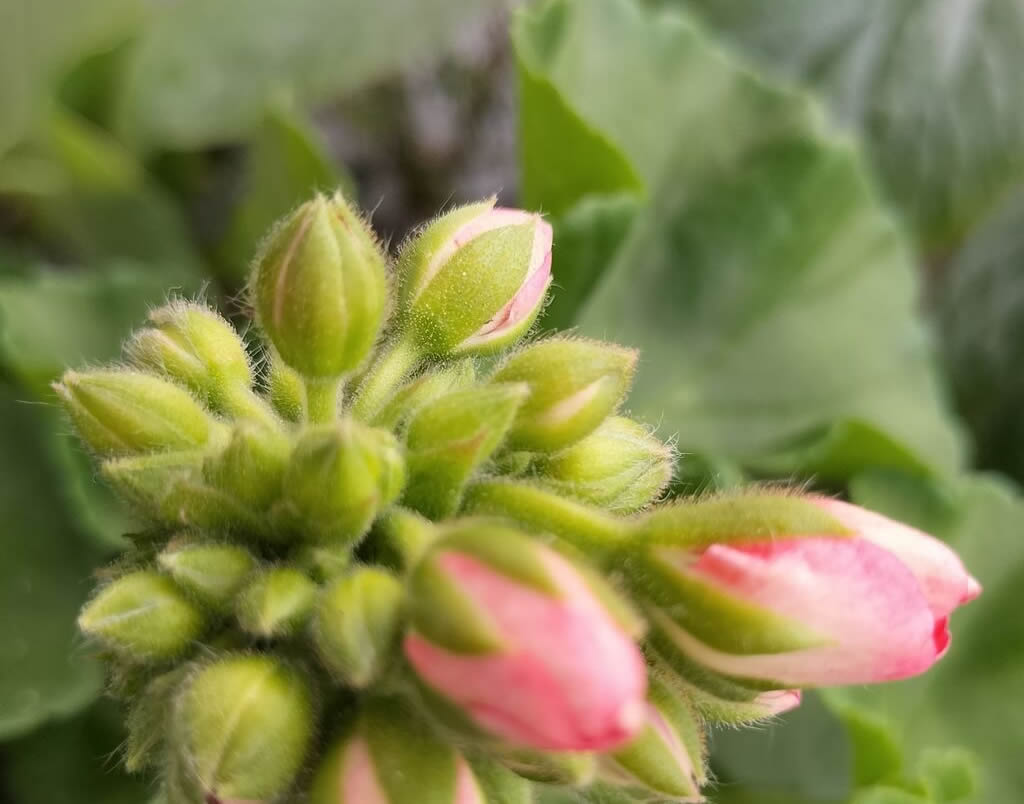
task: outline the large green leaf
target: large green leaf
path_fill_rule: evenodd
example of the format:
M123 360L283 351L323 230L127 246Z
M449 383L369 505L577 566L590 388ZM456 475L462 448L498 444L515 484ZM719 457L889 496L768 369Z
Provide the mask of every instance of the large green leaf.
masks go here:
M913 755L919 753L920 770L932 787L957 793L965 787L969 772L962 754L934 750L966 745L981 768L980 788L974 801L983 804L1017 801L1024 786L1024 767L1019 760L1024 750L1024 711L1018 704L1024 684L1024 620L1020 616L1020 590L1024 581L1024 501L1008 483L993 477L977 476L959 481L955 490L960 515L956 517L927 480L897 479L889 473L868 473L856 479L852 491L857 502L926 527L949 541L984 587L983 596L952 616L953 643L948 655L923 677L901 683L832 691L828 695L842 707L855 706L888 722Z
M667 0L696 8L712 26L727 33L762 61L788 75L805 79L823 92L839 119L864 134L881 180L931 246L941 246L955 239L1012 183L1024 177L1024 83L1017 79L1024 65L1024 7L1016 0L965 2L958 0L846 0L842 2L799 0L765 3L754 0Z
M62 72L73 66L76 60L121 38L137 24L144 5L140 0L92 0L86 3L79 0L5 0L0 5L0 101L0 154L31 130L40 114L45 111L49 96Z
M281 92L291 93L300 103L320 103L425 57L451 40L453 32L471 16L493 4L464 0L388 0L250 0L243 5L229 0L183 0L161 4L129 62L121 114L123 128L134 141L183 149L241 138L260 123L268 98Z
M679 434L680 448L747 460L806 450L816 434L839 445L809 454L840 479L875 461L877 451L888 464L950 469L961 463L961 437L946 413L934 371L928 333L914 313L918 291L908 246L865 180L859 155L848 143L824 131L815 108L805 97L763 82L711 45L687 20L675 13L649 13L624 0L555 0L519 17L513 33L521 66L523 118L537 128L523 134L526 190L536 205L580 203L567 213L573 243L604 236L607 222L596 213L588 236L583 204L608 195L608 185L547 186L541 177L559 173L561 156L579 144L595 161L602 158L592 144L598 131L609 160L626 160L645 184L642 194L619 182L639 206L623 242L602 272L591 263L562 262L556 248L554 275L568 274L567 285L593 288L576 300L581 331L641 347L642 361L632 401L633 412ZM878 449L856 450L831 428L845 419L872 433ZM536 102L550 111L556 97L567 110L544 121L530 111Z
M68 498L67 479L61 468L63 459L55 448L56 433L62 424L51 408L27 401L9 386L0 389L0 422L2 450L0 457L0 547L0 680L0 739L22 734L53 717L64 717L86 706L101 692L102 672L88 655L77 634L75 618L91 587L90 573L101 557L84 533L75 513L76 507Z

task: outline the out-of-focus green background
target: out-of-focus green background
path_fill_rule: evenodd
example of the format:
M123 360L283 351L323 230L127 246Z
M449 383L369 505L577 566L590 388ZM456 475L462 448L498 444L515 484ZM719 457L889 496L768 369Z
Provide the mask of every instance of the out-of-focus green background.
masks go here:
M412 226L445 205L497 193L502 202L544 210L556 226L555 297L543 322L639 346L644 351L631 411L676 439L682 455L676 493L694 493L763 478L813 484L924 527L954 544L987 591L954 619L952 653L926 677L900 684L825 692L772 727L714 735L712 800L720 804L1010 804L1024 800L1024 507L1016 483L1024 478L1024 6L1016 0L662 0L562 0L512 4L439 0L0 0L0 798L9 804L144 804L156 793L153 779L128 779L119 769L120 714L102 698L103 678L73 626L96 570L114 558L131 523L99 484L54 407L48 384L64 367L111 359L132 327L170 293L203 294L242 320L247 263L265 226L315 189L341 186L361 201L393 247Z

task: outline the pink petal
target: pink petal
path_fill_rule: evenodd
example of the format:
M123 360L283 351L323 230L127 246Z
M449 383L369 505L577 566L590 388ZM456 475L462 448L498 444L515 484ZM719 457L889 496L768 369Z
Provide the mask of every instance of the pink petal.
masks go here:
M456 784L454 804L486 804L485 798L469 765L462 756L456 756Z
M603 750L617 746L634 736L643 724L647 673L638 649L601 606L574 568L551 550L541 553L547 568L563 595L554 598L498 573L475 558L452 551L443 552L436 560L457 579L464 592L491 620L504 644L501 653L484 655L460 655L438 647L413 631L405 639L405 652L411 664L426 683L463 708L483 728L511 742L549 750Z
M382 788L377 778L373 761L368 746L362 738L354 738L347 744L341 766L341 775L339 781L339 804L390 804L388 796Z

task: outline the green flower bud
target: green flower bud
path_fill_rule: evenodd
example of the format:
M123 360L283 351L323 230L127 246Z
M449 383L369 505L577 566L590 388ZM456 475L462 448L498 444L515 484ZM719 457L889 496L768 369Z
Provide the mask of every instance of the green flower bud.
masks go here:
M375 558L380 562L403 571L411 570L425 551L438 537L442 532L441 528L417 513L395 505L375 524L374 537Z
M262 573L245 587L236 602L236 616L241 627L247 632L263 639L287 637L297 633L308 621L313 611L317 593L316 584L308 577L296 569L284 567L271 569Z
M520 384L495 384L485 387L452 392L422 407L409 424L407 436L409 479L403 503L430 518L439 519L452 514L457 510L464 488L473 474L494 452L504 439L528 392L527 386Z
M564 495L620 513L631 513L646 506L659 496L671 480L674 462L671 448L652 436L646 427L625 417L611 417L603 422L593 433L564 450L539 460L537 467L546 484Z
M706 753L706 740L700 718L689 701L676 689L654 676L649 682L646 725L638 736L624 747L608 754L602 761L602 775L619 787L641 794L658 794L674 801L698 802L703 800L700 789L707 780L704 758Z
M470 765L452 746L442 741L401 700L373 698L366 702L353 728L330 746L314 778L308 804L485 804L483 793Z
M149 313L149 318L154 326L140 330L133 335L126 348L133 362L142 368L157 371L183 384L216 407L222 408L233 387L250 387L252 380L252 373L244 343L230 324L212 309L195 302L177 301Z
M180 665L174 669L152 678L147 684L131 696L131 703L125 723L127 734L122 749L124 766L129 772L133 773L158 764L163 750L166 746L166 737L177 691L186 678L188 665Z
M207 458L203 473L207 483L255 510L265 510L280 497L283 478L287 466L291 445L287 438L280 432L251 422L239 422L232 429L230 439L223 450Z
M495 208L493 199L452 210L429 224L405 245L398 262L401 279L401 309L405 311L407 330L423 354L437 355L493 352L506 347L524 334L539 312L550 280L552 229L537 215L519 210Z
M581 339L551 338L531 345L512 355L493 376L493 382L526 382L530 388L530 396L521 408L509 436L509 444L515 448L541 452L552 452L565 448L593 432L615 409L626 396L637 360L637 352L619 346Z
M294 450L284 481L284 498L287 511L294 517L311 540L327 543L336 542L355 543L366 533L376 514L396 499L404 483L405 468L398 444L390 433L346 420L308 430L300 439Z
M178 385L150 375L131 371L92 371L83 373L68 371L54 387L82 440L97 453L126 454L164 450L177 450L202 446L210 439L212 431L219 426L206 410Z
M313 710L310 692L299 673L270 656L235 656L216 661L201 668L189 682L177 703L175 722L184 764L208 800L267 800L279 796L290 787L304 761L313 733Z
M270 359L270 364L267 381L267 390L271 404L277 413L284 419L291 422L298 422L302 420L306 404L306 396L305 385L300 374L285 364L277 354L271 354Z
M187 543L170 545L157 556L158 563L175 581L180 587L204 604L219 608L229 603L255 568L256 561L246 549L234 545L210 543Z
M325 582L346 571L351 567L353 558L351 546L346 544L326 544L322 545L303 545L296 554L295 562L299 568L306 572L318 582Z
M318 196L299 207L271 233L257 262L252 281L253 302L260 325L285 363L308 379L332 379L352 371L368 356L383 322L388 295L387 263L370 228L338 193L331 198Z
M482 804L533 804L535 800L533 785L526 779L493 760L482 756L470 756L468 760L483 795Z
M578 787L586 787L594 780L598 765L594 755L586 752L548 752L523 749L517 749L502 752L496 755L503 765L522 777L540 783Z
M79 628L87 635L96 638L106 646L127 659L139 662L156 662L174 658L182 654L200 634L204 626L203 616L171 579L151 571L136 571L123 576L104 587L84 608L78 619Z
M403 587L397 578L385 570L374 567L361 567L333 581L319 601L313 625L314 644L323 662L336 677L351 687L364 688L377 679L381 672L397 653L399 632L402 624Z
M424 405L450 392L468 387L475 381L475 367L472 359L465 359L440 369L425 372L408 383L397 391L388 402L373 418L373 422L376 426L393 430L401 429L402 425Z

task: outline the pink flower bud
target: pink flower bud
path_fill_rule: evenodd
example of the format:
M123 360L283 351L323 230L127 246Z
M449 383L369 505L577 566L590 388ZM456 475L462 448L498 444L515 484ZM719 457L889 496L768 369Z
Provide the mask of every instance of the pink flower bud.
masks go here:
M450 211L427 226L404 247L400 261L403 304L408 308L408 325L421 350L436 354L492 352L508 346L524 334L538 314L551 279L552 227L536 214L517 209L495 208L493 199Z
M905 678L924 672L945 653L949 644L948 615L954 607L975 597L981 589L950 550L928 535L851 505L813 497L787 503L794 527L788 536L781 520L762 536L743 541L741 532L725 538L725 543L687 544L684 535L675 545L661 534L645 555L647 599L656 602L651 621L675 648L705 666L728 676L768 680L788 687L869 683ZM732 502L750 513L750 524L770 509L772 497L752 497ZM808 504L824 510L831 519L822 521Z
M862 538L870 541L898 557L917 578L936 618L945 617L957 607L974 599L981 593L981 586L967 571L958 556L945 544L923 532L864 508L834 499L819 497L810 500L834 516L838 521Z
M601 601L611 590L595 590L594 583L558 553L506 527L476 523L439 542L415 570L410 583L413 626L404 643L406 656L419 677L430 688L460 708L473 725L507 743L554 751L606 750L626 742L644 725L645 664L629 633Z

